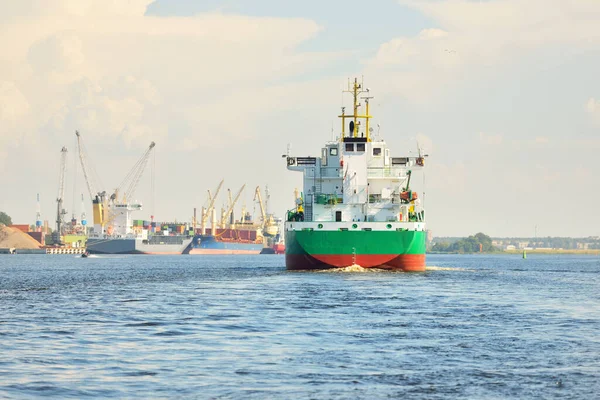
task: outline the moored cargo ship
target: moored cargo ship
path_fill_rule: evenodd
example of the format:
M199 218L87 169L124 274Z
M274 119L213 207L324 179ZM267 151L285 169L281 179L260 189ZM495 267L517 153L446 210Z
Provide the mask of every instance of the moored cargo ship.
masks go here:
M189 246L192 241L192 237L183 235L164 236L162 235L152 235L148 236L142 235L133 235L118 238L106 237L90 237L87 241L87 251L91 254L154 254L171 255L182 254Z
M178 230L174 232L170 230L170 226L163 226L150 221L136 220L132 219L132 212L142 211L142 204L134 200L134 194L148 162L151 153L156 145L152 141L142 156L128 173L116 190L110 195L105 191L96 190L98 183L94 168L88 168L88 156L80 133L76 130L79 157L82 169L92 204L94 225L87 239L86 248L88 254L181 254L192 243L192 236L185 234L183 225L177 226Z
M192 243L189 249L186 253L193 255L222 254L260 254L263 247L262 237L257 237L257 229L244 229L240 227L223 229L216 229L216 233L213 237L211 233L211 229L207 229L205 234L199 234L194 236Z
M279 235L279 223L281 219L276 218L268 212L268 188L266 192L267 203L263 203L260 188L256 186L254 200L259 204L261 214L260 221L254 221L252 215L242 206L241 217L236 220L234 216L234 208L244 189L245 185L240 188L234 197L229 192L227 209L222 208L220 212L220 218L217 217L215 202L225 181L221 180L213 195L209 190L208 207L202 207L200 221L200 226L195 235L189 248L185 253L193 255L222 254L260 254L270 247L273 238ZM210 218L210 227L207 226Z
M386 142L379 137L374 139L369 123L372 117L369 113L370 92L355 79L346 92L353 94L353 114L346 114L343 106L341 115L342 129L339 138L324 145L320 157L293 157L288 153L286 157L288 170L303 172L303 193L296 198L296 207L288 212L285 225L286 267L292 270L338 268L356 265L366 268L379 268L409 271L425 271L426 230L421 200L411 187L412 174L424 167L424 156L419 149L418 156L392 157ZM360 112L359 95L365 102L365 112Z

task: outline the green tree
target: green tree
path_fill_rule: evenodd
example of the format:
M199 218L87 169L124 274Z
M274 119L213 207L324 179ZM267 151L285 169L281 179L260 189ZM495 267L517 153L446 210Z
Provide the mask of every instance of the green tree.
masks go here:
M12 225L12 221L11 217L4 212L1 212L0 210L0 224L8 225L6 226Z
M435 252L448 252L449 247L450 245L446 242L439 242L435 243L431 250Z
M481 251L484 252L492 252L499 251L492 244L492 239L488 236L482 233L477 233L476 235L461 239L449 244L446 242L438 242L433 246L432 251L458 253L477 253Z

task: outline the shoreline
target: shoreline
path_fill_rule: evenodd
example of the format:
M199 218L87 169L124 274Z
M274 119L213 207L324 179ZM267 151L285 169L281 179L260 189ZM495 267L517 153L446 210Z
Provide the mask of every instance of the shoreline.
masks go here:
M524 251L528 254L555 255L591 255L600 256L600 249L583 250L575 249L559 249L553 250L545 249L541 250L533 249L529 249L527 250L506 250L495 252L480 252L470 253L448 252L438 252L428 251L427 254L434 254L438 255L442 254L465 255L483 254L488 255L521 255Z

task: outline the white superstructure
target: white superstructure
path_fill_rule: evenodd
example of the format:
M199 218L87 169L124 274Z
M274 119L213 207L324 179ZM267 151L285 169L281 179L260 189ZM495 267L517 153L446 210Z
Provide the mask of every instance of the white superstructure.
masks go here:
M303 172L303 197L301 202L303 207L303 221L310 222L424 222L424 212L421 202L416 193L411 190L410 181L412 173L424 166L424 155L404 157L392 157L384 140L371 138L372 131L369 127L369 97L364 97L367 111L361 116L358 111L361 106L357 101L359 94L369 92L362 90L362 85L355 80L350 92L354 93L354 114L347 115L342 107L342 130L339 140L329 142L322 148L320 157L294 157L287 155L288 170ZM348 136L346 134L346 121L350 119ZM366 121L365 128L361 129L361 119Z

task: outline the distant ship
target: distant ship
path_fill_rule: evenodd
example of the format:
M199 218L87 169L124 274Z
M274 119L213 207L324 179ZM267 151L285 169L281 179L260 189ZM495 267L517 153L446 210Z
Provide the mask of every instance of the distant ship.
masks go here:
M346 114L344 107L341 114L342 128L340 139L325 143L320 152L320 157L293 157L289 153L285 156L288 170L303 172L303 192L296 200L295 208L289 211L285 222L286 266L290 270L336 268L356 265L366 268L372 267L408 271L425 271L426 232L423 208L418 194L411 189L411 175L424 167L424 155L399 157L392 157L385 141L374 137L368 121L373 117L369 114L370 92L355 79L346 92L353 94L353 114ZM365 110L359 113L359 97L364 100Z
M268 212L261 195L260 188L256 186L254 200L260 205L261 215L260 221L255 222L250 214L243 207L240 220L235 220L233 212L235 205L244 189L245 185L240 188L234 198L229 190L227 209L221 209L220 218L218 218L214 204L223 184L223 179L215 191L214 197L209 190L208 206L202 208L200 220L200 227L193 239L190 248L184 253L194 255L223 254L260 254L268 250L273 238L279 235L279 225L281 221ZM210 228L208 226L208 219L211 218ZM267 188L267 203L269 197Z
M216 235L213 236L210 229L204 234L195 235L189 250L187 253L193 255L224 254L260 254L263 248L263 242L262 237L257 236L258 230L254 229L244 229L241 227L234 227L236 228L216 229Z
M93 216L93 228L87 238L86 249L89 254L182 254L192 242L192 236L178 232L173 233L162 230L156 233L151 227L135 224L131 213L142 210L142 204L132 200L136 189L155 144L151 142L148 148L119 186L109 197L105 191L97 191L93 173L95 171L87 166L87 158L80 134L76 132L80 160L84 176L92 202Z
M87 251L91 254L157 254L170 255L183 254L192 241L192 236L176 235L172 236L154 235L127 235L123 237L115 238L89 237L87 243Z

